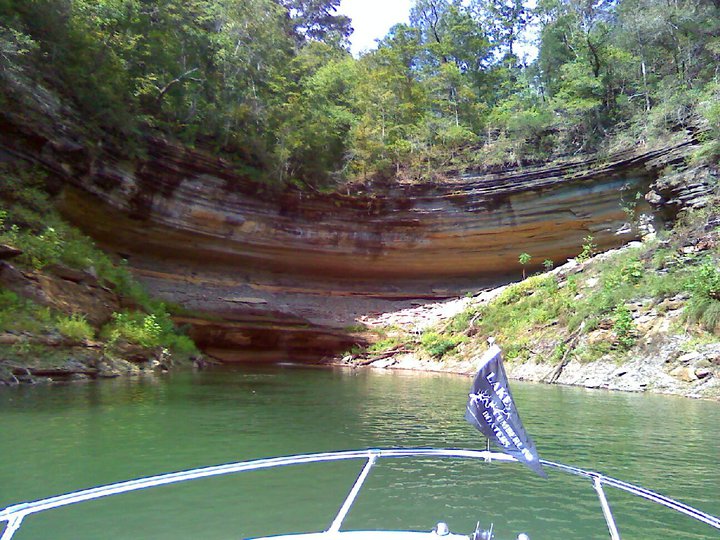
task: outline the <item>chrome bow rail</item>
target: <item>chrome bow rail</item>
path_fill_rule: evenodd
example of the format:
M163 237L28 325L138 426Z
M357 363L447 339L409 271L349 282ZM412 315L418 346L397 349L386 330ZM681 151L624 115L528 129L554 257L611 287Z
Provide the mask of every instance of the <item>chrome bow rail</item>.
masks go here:
M159 475L101 486L40 500L12 505L0 511L0 524L6 523L0 540L10 540L21 525L25 517L39 512L128 492L198 479L283 466L322 462L365 459L366 463L333 521L325 533L337 533L356 498L371 469L379 458L403 458L407 457L475 459L487 462L515 462L515 458L506 454L488 451L451 449L405 448L399 449L371 449L309 454L253 460ZM649 490L597 473L541 459L543 465L570 474L590 479L598 495L612 540L620 540L620 535L603 489L605 484L674 510L720 530L720 519L687 505Z

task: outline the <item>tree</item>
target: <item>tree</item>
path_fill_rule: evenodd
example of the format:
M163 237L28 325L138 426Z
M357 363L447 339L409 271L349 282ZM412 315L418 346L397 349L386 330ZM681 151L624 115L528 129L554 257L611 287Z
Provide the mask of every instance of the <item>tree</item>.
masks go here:
M366 55L360 59L356 103L360 116L352 134L352 163L354 170L365 176L375 173L386 175L398 170L400 162L413 152L414 145L411 141L427 111L427 97L425 89L418 78L419 72L420 36L416 28L401 24L393 27L387 37L381 41L376 51Z
M515 58L514 46L520 35L526 27L529 21L531 13L524 0L472 0L470 4L478 19L483 22L488 30L493 46L499 49L506 48L506 56Z
M518 259L520 263L523 267L522 274L524 280L526 276L525 266L530 263L532 257L529 253L524 252L519 255Z
M282 180L300 181L306 185L322 187L332 183L332 179L345 167L351 129L357 124L357 118L354 103L357 81L357 64L348 54L329 61L314 71L309 73L300 81L298 93L289 96L287 103L279 110L285 118L277 132L277 144L275 148L277 168L276 175ZM306 62L300 57L296 62L301 65Z
M291 28L297 40L301 43L307 40L316 40L342 47L347 47L349 37L353 31L350 20L347 16L336 14L341 0L275 0L286 9L291 23Z

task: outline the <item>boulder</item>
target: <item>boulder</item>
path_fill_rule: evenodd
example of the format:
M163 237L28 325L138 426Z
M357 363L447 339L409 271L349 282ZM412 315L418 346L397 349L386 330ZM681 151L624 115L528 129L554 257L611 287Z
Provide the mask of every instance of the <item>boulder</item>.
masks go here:
M691 383L695 381L699 378L696 373L695 368L687 366L678 366L670 371L670 375L682 381L687 383Z

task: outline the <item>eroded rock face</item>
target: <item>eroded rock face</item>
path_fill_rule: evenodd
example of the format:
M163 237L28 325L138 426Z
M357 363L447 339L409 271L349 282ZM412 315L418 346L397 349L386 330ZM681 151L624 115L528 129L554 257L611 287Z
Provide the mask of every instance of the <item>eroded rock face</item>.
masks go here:
M578 253L585 237L592 236L600 249L618 246L638 235L629 222L640 212L649 210L643 199L656 172L645 165L677 148L636 155L623 155L606 164L588 160L550 167L462 178L439 184L385 186L370 194L315 194L290 189L269 191L234 172L228 162L158 140L152 140L150 156L142 162L119 162L107 156L93 160L86 172L72 175L72 188L66 190L63 209L70 218L99 239L129 252L158 254L184 260L207 261L296 275L400 280L466 276L491 276L520 270L519 253L529 253L538 266L544 260L562 262Z
M107 247L121 254L155 294L187 307L195 313L185 321L205 349L268 351L273 358L286 351L289 356L316 355L345 348L354 341L345 328L362 316L417 299L448 297L522 272L518 257L523 252L532 255L531 270L547 259L559 263L578 254L587 235L601 249L619 246L639 235L629 221L650 209L644 198L660 169L685 157L690 141L660 150L624 153L605 160L585 159L544 167L462 177L440 184L386 185L356 193L311 194L291 188L271 189L248 179L220 158L159 139L149 139L146 156L129 159L100 146L91 147L65 117L63 124L50 113L35 112L45 123L8 109L0 116L0 151L38 163L62 180L61 207L67 217ZM248 356L218 353L220 357Z

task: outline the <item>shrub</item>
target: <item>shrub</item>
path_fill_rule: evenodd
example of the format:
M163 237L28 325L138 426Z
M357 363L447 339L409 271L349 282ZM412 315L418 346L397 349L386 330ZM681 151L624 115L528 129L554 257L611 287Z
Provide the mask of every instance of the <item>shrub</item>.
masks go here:
M17 294L11 291L0 286L0 311L10 310L16 308L21 304L21 300Z
M402 342L396 337L387 337L374 343L368 348L368 352L377 353L392 349L400 344Z
M177 355L184 357L188 357L199 353L197 346L191 338L185 335L174 333L176 334L167 335L163 340L163 345Z
M595 255L597 246L594 242L594 236L589 235L584 238L584 243L582 246L582 251L576 258L578 262L585 262Z
M93 329L84 316L78 314L74 314L70 316L58 316L56 323L58 331L64 336L74 341L79 342L92 339L95 333Z
M706 306L700 319L700 323L706 331L713 333L720 334L720 302L716 301L712 301Z
M36 333L47 331L54 326L55 319L49 308L40 306L0 286L0 330L5 331L27 332Z
M716 261L709 259L704 261L691 275L688 280L687 287L694 296L716 300L720 300L720 269L718 269Z
M4 288L0 287L0 330L6 330L10 328L12 323L16 318L18 310L21 306L21 301L17 294Z
M625 304L618 304L614 310L613 319L613 330L616 336L616 342L621 350L628 350L635 344L635 326L633 321L631 312Z
M124 312L113 314L113 319L108 328L104 334L112 344L120 339L145 347L155 347L160 345L160 339L163 333L163 329L154 314L150 314Z
M469 328L471 321L480 319L482 315L482 310L485 308L473 306L454 316L448 328L449 331L453 333L459 333L464 332Z
M121 339L147 348L160 347L166 348L177 354L184 355L194 354L198 352L197 348L192 340L187 336L180 333L175 327L163 304L157 304L154 313L147 314L140 312L125 312L113 314L112 321L102 329L101 336L106 339L111 346Z
M554 364L558 363L562 360L566 353L568 348L566 343L562 342L555 346L551 354L550 358L550 362Z
M61 234L55 227L47 227L39 236L30 235L26 235L25 240L19 247L25 251L23 255L29 259L31 265L36 269L40 269L48 265L58 262L63 252L63 248L64 242Z
M720 331L720 272L715 261L711 259L707 259L694 270L687 278L686 287L691 296L686 308L686 317L692 322L700 323L705 330L714 333Z
M432 331L427 331L422 334L421 341L422 347L432 356L436 358L441 358L463 341L462 337L456 336L448 336Z

